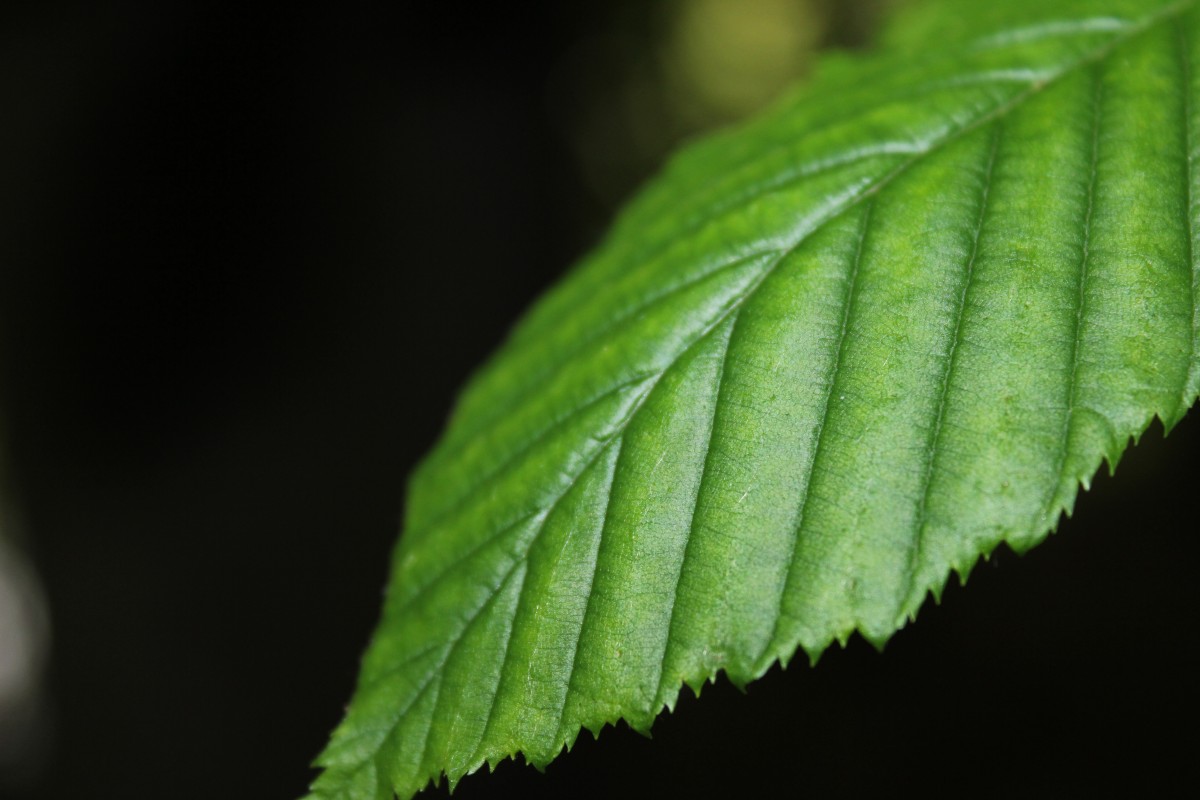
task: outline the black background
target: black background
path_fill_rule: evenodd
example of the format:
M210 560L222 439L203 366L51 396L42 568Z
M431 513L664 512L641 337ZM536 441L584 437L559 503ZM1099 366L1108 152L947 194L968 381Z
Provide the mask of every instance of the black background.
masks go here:
M307 766L340 716L379 605L408 472L437 436L456 390L533 298L597 238L610 211L590 196L554 122L556 71L572 47L613 16L612 3L388 4L265 14L195 6L6 5L0 31L0 375L13 490L53 612L47 739L40 768L0 777L4 797L296 798L314 773ZM810 669L799 661L739 693L723 681L657 723L652 742L622 728L580 742L543 775L514 764L463 781L458 797L846 794L914 789L928 795L1058 796L1150 787L1192 777L1196 742L1196 453L1200 424L1186 419L1165 443L1157 425L1111 479L1103 478L1052 540L1024 558L1001 552L878 654L859 640Z

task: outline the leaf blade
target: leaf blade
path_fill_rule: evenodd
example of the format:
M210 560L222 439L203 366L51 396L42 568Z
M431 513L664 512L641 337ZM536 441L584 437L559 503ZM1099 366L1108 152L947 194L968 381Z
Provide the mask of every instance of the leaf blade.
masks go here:
M466 391L444 441L416 475L383 622L366 660L357 697L326 755L315 796L409 794L443 771L452 779L519 751L544 764L578 733L623 718L644 729L686 682L696 686L721 671L743 684L802 647L811 657L857 630L880 646L955 569L961 574L1003 540L1022 550L1040 541L1105 457L1110 460L1157 415L1170 425L1196 399L1196 363L1191 36L1174 35L1170 23L1196 30L1192 3L1050 3L1082 16L987 29L956 55L898 71L920 85L900 100L812 126L813 94L690 151L634 204L603 247L540 305ZM1171 142L1145 134L1147 128L1182 130Z

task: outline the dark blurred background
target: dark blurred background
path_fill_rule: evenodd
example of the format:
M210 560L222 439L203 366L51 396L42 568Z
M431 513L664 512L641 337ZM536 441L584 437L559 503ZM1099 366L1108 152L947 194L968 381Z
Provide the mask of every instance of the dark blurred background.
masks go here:
M0 634L7 632L0 696L0 798L297 798L313 774L308 765L340 717L377 612L408 473L438 435L457 389L532 300L598 238L619 204L683 138L750 113L810 69L815 48L863 46L887 3L826 0L576 0L572 3L327 5L314 11L221 9L211 4L7 3L0 15L0 391L8 484L0 554ZM799 661L739 693L723 681L657 723L653 743L623 728L581 740L543 775L515 763L463 781L459 797L846 795L917 789L927 796L1066 796L1148 788L1192 777L1197 713L1197 421L1186 419L1165 443L1157 426L1046 544L1022 559L1002 551L878 655L859 640L810 669ZM50 626L39 626L38 593L14 546L37 567Z

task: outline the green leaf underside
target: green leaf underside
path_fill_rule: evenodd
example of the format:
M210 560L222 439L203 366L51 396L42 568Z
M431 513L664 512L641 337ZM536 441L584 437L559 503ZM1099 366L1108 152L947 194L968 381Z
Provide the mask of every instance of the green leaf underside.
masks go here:
M1197 53L1200 18L1193 2L1019 0L995 5L941 0L914 15L880 54L840 59L809 87L748 125L697 143L680 154L622 215L607 240L538 304L467 387L443 439L415 474L384 610L347 715L320 758L314 798L405 798L445 773L452 783L481 766L518 753L545 765L579 734L622 719L644 731L687 683L696 689L722 671L740 686L802 649L812 658L856 631L878 646L913 617L925 599L1004 541L1020 552L1040 542L1106 458L1112 464L1157 415L1169 429L1188 410L1200 385L1195 269Z

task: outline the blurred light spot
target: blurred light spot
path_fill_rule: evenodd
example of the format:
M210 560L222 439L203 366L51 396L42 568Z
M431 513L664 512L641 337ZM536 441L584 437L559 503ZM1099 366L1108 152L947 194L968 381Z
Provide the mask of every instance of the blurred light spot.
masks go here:
M672 81L675 101L684 104L682 111L700 121L728 121L747 115L776 97L788 84L807 72L816 47L823 40L828 15L823 4L809 0L679 0L664 55L665 66Z
M567 46L547 81L547 113L566 150L572 154L591 203L578 209L582 227L599 233L630 194L660 167L665 156L692 136L748 117L785 93L789 86L809 76L822 48L860 47L870 40L883 11L910 0L675 0L653 3L613 0L586 35Z
M27 772L40 755L45 723L41 692L48 639L48 617L44 600L33 570L18 552L0 538L0 778L6 778L0 787Z

